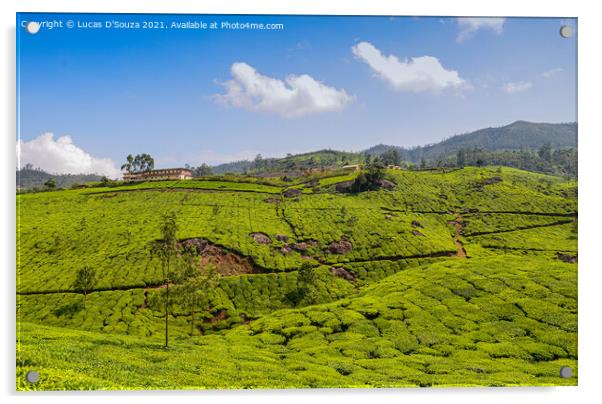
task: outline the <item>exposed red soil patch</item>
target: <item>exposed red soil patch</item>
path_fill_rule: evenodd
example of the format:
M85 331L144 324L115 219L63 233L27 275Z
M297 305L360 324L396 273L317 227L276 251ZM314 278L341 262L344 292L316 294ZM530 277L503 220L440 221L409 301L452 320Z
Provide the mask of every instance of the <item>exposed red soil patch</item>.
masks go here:
M204 323L209 323L213 325L216 325L217 323L226 319L229 317L226 310L224 309L220 309L212 318L204 320Z
M333 254L344 254L349 252L352 251L353 247L352 243L346 238L344 236L340 241L336 242L336 241L329 244L327 248L327 251Z
M464 225L464 220L461 214L457 213L456 219L448 222L449 224L454 226L454 243L456 246L456 256L460 258L467 258L466 251L463 244L460 239Z
M297 243L291 244L290 247L295 250L302 253L307 251L310 248L315 248L319 245L318 244L316 240L305 240Z
M253 273L253 267L251 263L247 258L233 252L228 251L218 246L211 244L208 240L202 239L190 239L182 242L182 244L190 248L194 248L200 259L201 266L214 265L218 273L224 276L229 276Z
M343 192L341 193L350 192L352 186L354 181L345 181L343 182L337 183L335 186L335 190L338 192Z
M566 263L576 263L578 262L578 258L577 255L574 255L565 253L557 252L556 257L557 259L562 261Z
M275 235L276 239L277 240L285 243L288 242L288 236L279 234Z
M262 244L270 244L272 241L269 236L264 233L258 232L254 233L251 233L251 236L257 243Z
M342 278L349 281L354 281L355 277L349 272L344 268L340 267L332 267L328 270L334 275Z
M300 195L303 192L299 189L295 188L290 188L283 192L283 195L288 198L294 198Z
M286 245L279 249L280 253L284 255L287 255L292 252L292 248L290 246Z

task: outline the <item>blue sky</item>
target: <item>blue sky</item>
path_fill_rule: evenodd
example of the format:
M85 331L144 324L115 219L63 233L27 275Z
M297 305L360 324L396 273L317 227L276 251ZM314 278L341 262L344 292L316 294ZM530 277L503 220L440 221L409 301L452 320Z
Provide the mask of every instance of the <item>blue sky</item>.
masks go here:
M379 143L411 146L435 142L458 133L525 120L544 122L576 121L576 37L561 38L559 26L569 24L576 30L576 20L516 18L488 20L459 20L455 18L283 16L219 16L19 14L16 21L65 21L162 21L166 24L183 21L276 23L285 25L281 30L118 29L42 28L35 36L17 28L19 128L22 165L29 162L53 172L71 172L79 167L99 171L121 164L128 153L151 153L159 167L220 163L261 154L275 156L324 148L360 150Z

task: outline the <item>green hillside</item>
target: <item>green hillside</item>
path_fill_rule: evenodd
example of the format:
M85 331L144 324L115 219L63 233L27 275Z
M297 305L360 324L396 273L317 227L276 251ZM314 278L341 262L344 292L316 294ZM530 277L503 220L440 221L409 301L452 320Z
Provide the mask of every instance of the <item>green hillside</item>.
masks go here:
M332 167L363 163L364 159L363 155L359 153L330 150L325 149L312 152L298 154L294 155L290 154L282 158L263 158L252 161L245 160L218 165L212 168L212 171L217 174L230 173L257 172L272 172L285 171L289 172L294 171Z
M560 366L577 366L576 266L560 262L547 264L536 258L506 256L474 259L467 262L450 259L428 266L408 269L366 288L356 297L294 310L279 311L251 323L220 334L179 341L168 353L160 349L161 341L22 324L19 358L19 387L28 388L21 380L27 369L43 369L46 376L38 388L53 389L119 388L123 389L341 387L472 386L541 385L575 384L575 380L559 379L558 372Z
M322 150L279 158L262 158L251 161L246 160L222 164L211 168L215 174L234 173L267 173L273 175L277 173L288 176L301 174L304 170L330 168L364 163L366 155L380 156L395 149L399 161L395 164L424 164L428 167L441 166L485 166L500 165L556 175L568 175L577 177L577 123L562 123L558 124L517 121L505 126L487 128L468 133L456 135L433 144L409 148L398 145L376 145L360 152L347 152L332 150ZM551 155L540 155L540 149L545 146L549 146ZM458 162L458 152L464 153L464 162Z
M56 181L56 187L67 188L75 184L80 184L92 181L100 181L101 176L92 174L82 174L78 175L68 174L51 174L39 169L35 169L28 167L16 171L16 187L19 189L27 189L36 188L43 189L47 181L52 178Z
M506 126L481 129L470 133L456 135L437 143L410 149L396 146L378 145L366 150L367 154L379 155L391 147L399 149L402 159L418 163L422 157L429 160L438 159L443 159L454 156L458 150L475 148L490 151L535 150L548 143L554 149L577 148L577 123L562 123L558 124L546 123L536 123L524 121L517 121Z
M560 365L577 369L577 181L501 167L469 168L441 171L388 170L386 174L395 188L354 194L337 192L337 184L352 181L358 173L343 172L290 180L230 176L215 180L165 181L17 195L17 293L18 317L17 388L22 389L143 389L281 387L357 387L535 385L577 384L577 378L563 379L558 376ZM207 302L192 311L191 306L175 301L169 308L170 351L163 351L164 322L161 298L166 292L160 262L150 259L149 243L160 238L161 217L166 212L176 212L178 225L177 238L203 247L198 254L222 275L216 287L201 291ZM83 266L95 269L98 281L85 300L72 284ZM41 383L34 385L23 382L27 370L40 369ZM307 294L307 271L311 271L311 294Z

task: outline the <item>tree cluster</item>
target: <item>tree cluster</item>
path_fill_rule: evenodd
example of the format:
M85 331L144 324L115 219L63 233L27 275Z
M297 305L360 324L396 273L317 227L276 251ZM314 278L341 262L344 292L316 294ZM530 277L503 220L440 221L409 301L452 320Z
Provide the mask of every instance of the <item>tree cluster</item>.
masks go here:
M178 224L176 215L172 212L163 216L160 231L163 238L151 242L149 248L152 257L159 260L164 281L164 293L158 296L164 305L165 331L165 348L169 348L169 323L168 319L170 308L174 303L190 307L191 323L191 336L195 332L195 314L198 309L208 309L209 301L206 292L213 289L219 284L219 273L211 266L201 267L199 256L194 248L184 246L179 241L177 237ZM170 285L173 290L170 299Z
M549 143L541 146L537 151L525 150L500 151L494 152L477 148L461 149L457 151L455 160L439 160L433 163L438 167L445 166L455 166L459 167L472 166L483 166L496 165L507 166L532 171L573 177L577 177L577 150L573 148L567 149L558 149L554 150Z
M205 163L203 163L199 166L195 167L185 167L190 169L193 175L193 177L200 177L212 175L212 170L210 166Z
M366 170L360 173L355 179L351 185L351 192L356 193L367 191L376 190L381 187L385 176L384 168L385 168L384 164L377 157L366 166Z
M389 148L379 156L382 163L386 166L391 166L389 165L398 166L401 164L401 156L399 152L396 148Z
M138 173L153 170L154 168L154 161L153 157L145 153L134 155L129 154L126 159L126 163L121 166L121 170L131 174L132 173Z

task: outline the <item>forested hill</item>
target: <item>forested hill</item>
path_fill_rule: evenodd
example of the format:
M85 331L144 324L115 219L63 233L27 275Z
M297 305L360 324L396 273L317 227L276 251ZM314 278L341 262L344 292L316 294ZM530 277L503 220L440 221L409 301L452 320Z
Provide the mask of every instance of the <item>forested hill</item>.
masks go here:
M380 144L360 152L348 152L327 149L277 158L257 156L253 161L244 160L227 163L211 167L212 174L243 173L290 175L295 172L300 173L307 169L341 167L347 165L360 164L366 162L366 155L379 156L388 151L390 158L382 158L387 164L418 165L422 167L475 165L479 166L498 165L551 174L564 174L577 176L577 123L564 123L558 124L517 121L506 126L486 128L469 133L454 136L435 144L410 148ZM17 171L17 187L22 189L43 188L46 181L53 177L57 187L62 188L91 181L99 181L101 177L96 175L52 175L42 170L27 167ZM390 159L392 150L395 158Z
M378 145L365 150L365 154L378 155L392 148L397 149L402 160L419 163L422 158L427 160L444 159L454 156L460 149L481 149L489 151L536 150L546 144L550 144L553 149L577 148L577 123L562 123L558 124L544 123L535 123L523 121L517 121L511 124L500 127L491 127L464 134L456 135L438 143L409 149L397 146Z
M245 160L227 163L212 167L212 172L216 174L229 173L238 173L248 171L253 171L257 172L275 170L299 170L311 168L322 167L342 166L350 164L358 164L364 162L364 157L362 153L349 152L326 149L316 151L292 155L291 153L282 158L264 158L259 154L254 161Z
M44 184L51 178L53 178L57 187L62 188L69 187L74 184L81 184L87 182L100 180L102 176L91 174L82 174L78 175L64 174L51 174L45 171L28 167L16 171L16 186L21 189L44 188Z
M558 124L517 121L506 126L485 128L472 132L453 136L438 143L411 148L394 145L376 145L366 150L353 153L333 150L323 150L295 155L288 155L283 158L268 158L260 156L253 161L244 160L220 165L212 167L213 173L220 174L225 173L258 172L339 166L364 162L366 155L379 156L386 152L396 151L397 164L404 162L431 166L444 165L456 165L458 152L466 154L468 158L464 164L475 165L480 161L482 165L504 165L529 170L556 174L561 173L576 174L577 123L562 123ZM543 159L537 154L544 145L557 154L547 159Z

